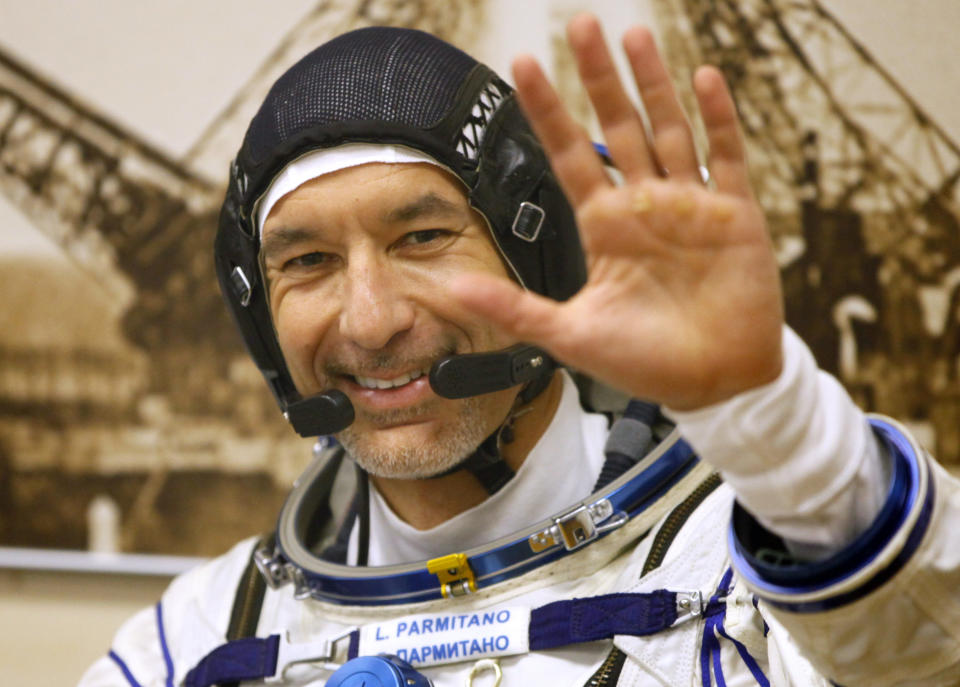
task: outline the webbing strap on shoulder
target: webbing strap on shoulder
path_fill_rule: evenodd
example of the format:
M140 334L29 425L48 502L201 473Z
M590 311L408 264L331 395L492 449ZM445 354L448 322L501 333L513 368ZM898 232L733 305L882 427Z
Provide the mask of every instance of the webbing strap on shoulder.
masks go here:
M255 637L261 611L266 588L266 583L255 562L254 555L257 550L263 547L273 548L275 541L275 532L258 539L253 546L246 566L240 578L237 588L226 633L226 639L231 642L239 639ZM223 682L221 687L238 687L239 681Z
M255 562L254 555L258 549L263 548L272 549L275 542L275 532L259 539L254 546L238 585L225 638L229 640L255 636L266 588L266 583Z

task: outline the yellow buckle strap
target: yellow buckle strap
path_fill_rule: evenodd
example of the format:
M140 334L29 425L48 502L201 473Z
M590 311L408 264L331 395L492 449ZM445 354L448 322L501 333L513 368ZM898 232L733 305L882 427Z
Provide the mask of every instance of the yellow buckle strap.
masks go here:
M477 590L475 575L470 567L465 554L457 553L429 560L427 564L428 572L438 576L441 592L444 598L448 598L452 596L464 596Z

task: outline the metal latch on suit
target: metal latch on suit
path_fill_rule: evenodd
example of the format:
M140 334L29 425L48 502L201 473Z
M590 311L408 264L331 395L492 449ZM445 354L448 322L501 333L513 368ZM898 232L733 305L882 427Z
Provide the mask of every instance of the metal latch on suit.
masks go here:
M561 544L568 550L573 550L595 539L605 532L618 528L628 520L627 514L622 512L614 514L612 503L605 498L590 505L581 505L554 518L554 524L546 529L529 537L529 545L534 552L540 552Z

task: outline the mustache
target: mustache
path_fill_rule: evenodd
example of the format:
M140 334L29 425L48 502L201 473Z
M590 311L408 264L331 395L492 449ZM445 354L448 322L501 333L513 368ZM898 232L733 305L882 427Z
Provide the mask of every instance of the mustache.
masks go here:
M322 366L322 371L327 377L366 375L386 370L417 369L427 368L437 361L456 353L456 344L452 340L438 343L426 351L407 350L394 352L388 351L380 351L366 355L355 352L344 352L327 357Z

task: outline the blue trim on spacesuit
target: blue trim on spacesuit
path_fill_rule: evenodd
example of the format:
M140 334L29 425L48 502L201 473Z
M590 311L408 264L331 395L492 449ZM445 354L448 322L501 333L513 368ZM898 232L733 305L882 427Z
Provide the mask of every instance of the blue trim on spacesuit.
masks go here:
M931 520L935 493L932 479L928 474L926 488L921 492L926 466L908 439L893 425L878 419L871 419L870 424L879 441L883 443L893 463L893 476L884 506L869 528L841 551L823 561L786 565L775 565L759 559L742 543L747 534L731 524L729 535L731 557L738 571L750 583L765 602L773 606L798 613L820 612L846 605L866 596L893 577L906 563L918 549ZM914 518L909 535L898 554L864 583L849 591L812 600L794 602L778 597L809 594L824 591L871 566L893 537L904 528ZM740 529L763 527L747 514L741 521Z
M726 612L726 600L733 588L732 578L733 572L732 568L728 568L722 577L715 592L710 599L704 612L705 622L700 651L701 687L712 687L711 668L717 687L726 687L726 681L723 672L721 660L721 648L718 635L731 642L760 687L770 687L770 683L756 659L749 653L744 644L727 633L724 627L724 620Z
M732 575L732 569L728 568L721 580L717 589L708 602L705 614L705 625L701 643L700 658L701 680L702 687L711 687L712 683L711 674L711 665L719 687L725 687L725 682L720 661L721 653L721 648L715 631L718 615L725 612L725 605L720 602L729 594Z
M716 628L718 633L723 637L733 643L737 651L744 663L748 668L760 687L770 687L770 681L763 672L758 662L750 653L744 644L727 633L724 626L723 621L724 616L721 616Z
M163 657L166 670L166 678L164 683L165 687L174 687L174 669L172 659L166 639L162 611L162 602L158 602L155 607L155 615L159 642ZM140 682L138 682L123 659L112 649L108 653L108 657L115 663L120 670L131 687L142 687Z
M118 654L111 649L108 653L108 656L118 667L131 687L142 687L142 685L137 681L124 661L120 657Z
M174 669L172 659L166 639L163 621L162 610L162 602L156 603L156 619L159 639L167 672L167 675L165 683L166 687L173 687L173 679Z

